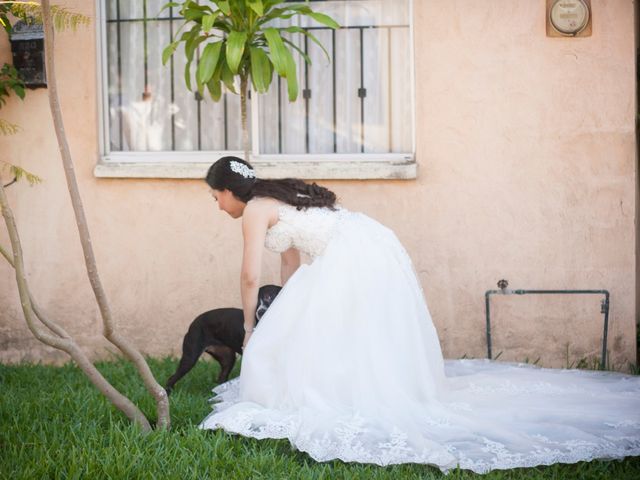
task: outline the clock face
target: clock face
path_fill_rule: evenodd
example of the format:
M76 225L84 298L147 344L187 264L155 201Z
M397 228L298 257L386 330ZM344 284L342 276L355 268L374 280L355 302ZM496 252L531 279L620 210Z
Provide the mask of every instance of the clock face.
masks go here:
M553 4L550 10L550 20L553 27L559 32L566 35L573 35L578 33L585 28L589 19L589 10L586 4L581 0L556 0Z

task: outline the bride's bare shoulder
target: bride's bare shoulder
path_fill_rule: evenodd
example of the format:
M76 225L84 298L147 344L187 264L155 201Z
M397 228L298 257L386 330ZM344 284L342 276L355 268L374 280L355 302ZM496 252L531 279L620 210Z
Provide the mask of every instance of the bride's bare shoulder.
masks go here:
M265 210L276 209L284 203L274 198L266 197L253 197L247 204L247 208L259 210Z
M279 208L283 203L276 199L265 197L257 197L250 200L245 207L245 216L247 213L252 217L258 217L267 218L270 226L277 221Z

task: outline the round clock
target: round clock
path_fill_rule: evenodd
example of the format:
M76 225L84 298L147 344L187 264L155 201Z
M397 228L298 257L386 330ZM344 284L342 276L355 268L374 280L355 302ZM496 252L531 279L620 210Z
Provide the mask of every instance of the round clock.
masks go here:
M589 9L583 0L555 0L552 5L549 11L550 24L560 33L564 35L575 35L581 32L587 26L589 19Z

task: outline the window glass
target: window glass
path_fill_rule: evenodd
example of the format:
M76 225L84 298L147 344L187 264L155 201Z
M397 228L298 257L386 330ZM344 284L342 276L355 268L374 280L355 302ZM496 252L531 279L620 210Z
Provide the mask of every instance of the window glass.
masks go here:
M297 36L290 37L313 60L310 66L296 53L300 93L297 102L288 102L285 83L275 75L270 93L257 96L258 115L252 118L250 101L248 116L259 133L259 154L409 153L412 147L412 102L411 95L410 0L331 0L313 2L312 8L330 15L340 23L341 29L333 31L307 19L292 19L295 24L310 30L326 48L329 57L313 42ZM111 152L176 151L242 151L239 96L226 91L220 102L214 102L207 96L204 100L186 88L184 80L185 59L182 45L165 67L161 63L162 51L182 23L175 8L159 13L166 0L106 0L108 146Z

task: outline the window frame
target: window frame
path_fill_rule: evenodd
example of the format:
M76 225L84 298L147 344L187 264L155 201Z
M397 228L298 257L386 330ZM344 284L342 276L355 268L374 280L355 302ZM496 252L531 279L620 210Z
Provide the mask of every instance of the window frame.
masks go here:
M411 128L411 153L340 153L318 154L259 154L259 103L252 94L250 99L252 156L251 161L261 178L295 177L305 179L413 179L417 178L416 149L416 117L414 31L414 0L409 0L410 90L412 123ZM244 152L235 150L215 151L161 151L139 152L125 151L111 152L109 146L108 87L106 1L94 0L96 15L96 39L99 155L94 170L94 176L104 178L155 178L198 179L204 177L209 166L218 158L225 155L235 155L243 158Z

